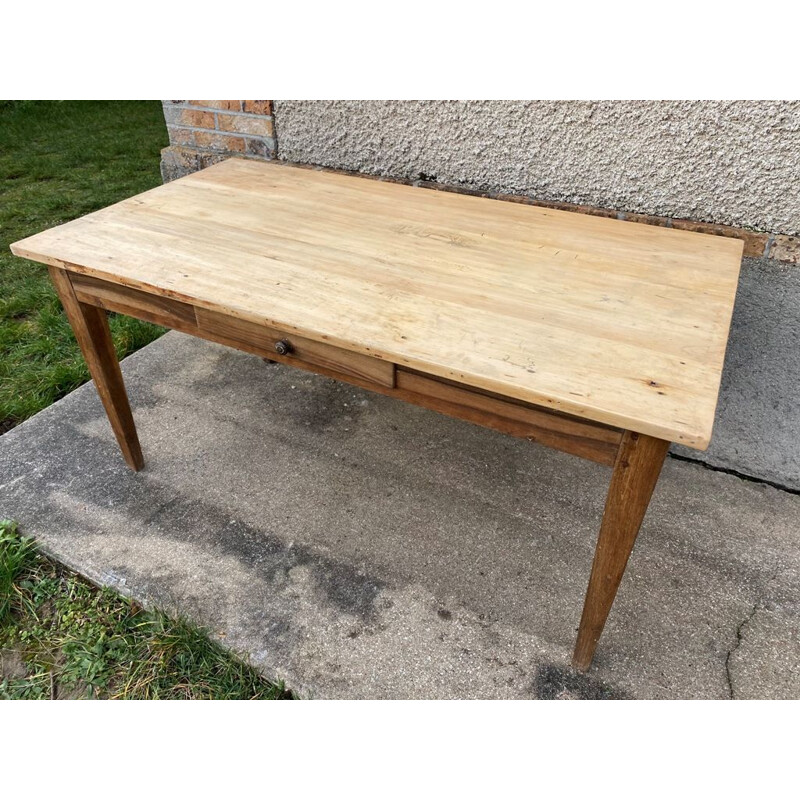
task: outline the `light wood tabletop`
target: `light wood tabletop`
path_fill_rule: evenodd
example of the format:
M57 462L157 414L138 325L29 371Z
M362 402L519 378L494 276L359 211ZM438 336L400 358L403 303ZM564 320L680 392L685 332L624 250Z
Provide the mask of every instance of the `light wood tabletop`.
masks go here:
M13 253L47 264L123 454L132 470L143 469L144 460L105 312L126 313L551 447L613 468L573 658L576 669L588 670L671 442L704 449L710 440L743 248L742 241L397 184L280 164L232 159L11 245Z
M232 159L14 244L14 254L115 281L300 334L304 337L517 399L701 449L709 444L743 246L738 240L425 189L273 163Z

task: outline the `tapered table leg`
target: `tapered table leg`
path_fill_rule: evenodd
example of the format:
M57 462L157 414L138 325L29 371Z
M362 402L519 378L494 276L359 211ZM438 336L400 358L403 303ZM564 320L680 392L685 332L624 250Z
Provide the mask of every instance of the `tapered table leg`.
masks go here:
M78 300L66 271L55 267L49 267L50 275L64 308L105 409L112 428L127 464L136 472L144 466L143 458L120 368L111 336L106 312L100 308L82 303Z
M600 637L661 470L670 442L626 430L620 444L612 475L572 662L576 669L586 671L591 664L597 643Z

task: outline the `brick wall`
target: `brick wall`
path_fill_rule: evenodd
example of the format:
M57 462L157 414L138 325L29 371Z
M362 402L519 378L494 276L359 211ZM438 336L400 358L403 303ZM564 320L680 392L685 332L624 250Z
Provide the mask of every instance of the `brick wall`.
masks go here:
M232 156L271 159L276 157L276 148L272 100L171 100L162 102L171 146L162 153L162 176L166 182Z

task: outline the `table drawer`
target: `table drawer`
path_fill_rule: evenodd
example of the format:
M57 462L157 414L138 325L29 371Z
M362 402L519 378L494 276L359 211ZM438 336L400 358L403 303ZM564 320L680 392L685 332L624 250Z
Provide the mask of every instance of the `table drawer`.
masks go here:
M191 304L87 275L71 272L69 278L77 298L81 302L145 320L157 324L191 333L196 326L195 309Z
M310 368L318 367L354 377L364 381L392 388L395 384L395 367L392 363L286 332L254 322L240 319L225 314L195 307L199 335L285 363Z
M186 302L77 273L69 273L78 301L136 317L285 363L312 370L318 368L369 383L391 388L395 387L395 364L283 331L266 325L198 307ZM284 352L275 349L279 342Z

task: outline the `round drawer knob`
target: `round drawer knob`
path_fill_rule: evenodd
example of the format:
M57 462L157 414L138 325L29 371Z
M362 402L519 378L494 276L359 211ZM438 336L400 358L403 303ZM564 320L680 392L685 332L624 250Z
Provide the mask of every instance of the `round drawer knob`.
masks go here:
M291 353L293 348L291 344L288 340L284 339L276 342L275 347L276 352L281 355L287 355Z

